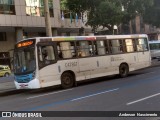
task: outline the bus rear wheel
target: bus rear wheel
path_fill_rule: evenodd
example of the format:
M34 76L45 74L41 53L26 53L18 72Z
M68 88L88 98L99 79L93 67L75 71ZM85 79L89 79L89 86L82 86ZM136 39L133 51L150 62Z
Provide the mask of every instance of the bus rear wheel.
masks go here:
M129 72L129 68L127 64L121 64L119 68L119 73L120 77L122 77L123 78L128 76Z
M70 73L68 72L66 72L62 74L61 79L61 84L62 88L66 89L69 88L73 87L74 83L74 76Z

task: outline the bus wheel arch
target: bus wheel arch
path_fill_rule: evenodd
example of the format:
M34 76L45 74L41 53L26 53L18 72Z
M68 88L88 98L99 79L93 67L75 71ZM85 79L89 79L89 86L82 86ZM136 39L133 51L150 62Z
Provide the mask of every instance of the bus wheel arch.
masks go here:
M75 73L72 71L66 71L62 73L61 78L61 84L62 88L66 89L69 88L74 87L72 86L76 85L76 80Z
M126 63L121 63L119 67L119 73L120 77L122 77L123 78L128 76L129 72L129 65Z

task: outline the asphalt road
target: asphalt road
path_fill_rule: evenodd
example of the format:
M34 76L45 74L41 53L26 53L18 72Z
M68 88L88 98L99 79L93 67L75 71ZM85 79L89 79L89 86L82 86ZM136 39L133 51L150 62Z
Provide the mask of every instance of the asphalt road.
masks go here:
M45 89L37 90L30 90L18 91L17 93L4 95L0 97L0 111L160 111L160 66L155 65L155 66L141 70L133 72L126 78L120 78L116 76L112 76L103 78L96 79L96 80L79 83L77 87L71 89L63 90L58 87L53 87ZM160 120L160 118L147 118L141 117L140 120ZM88 117L86 118L76 118L76 119L90 119L90 120L94 119L96 120L101 118L94 118ZM121 118L111 118L116 120L125 119L130 120L131 118ZM90 112L91 116L98 114L95 112ZM100 119L112 119L106 117L102 118ZM75 118L64 118L69 120ZM136 120L139 118L132 118ZM62 119L60 118L53 118L56 119Z

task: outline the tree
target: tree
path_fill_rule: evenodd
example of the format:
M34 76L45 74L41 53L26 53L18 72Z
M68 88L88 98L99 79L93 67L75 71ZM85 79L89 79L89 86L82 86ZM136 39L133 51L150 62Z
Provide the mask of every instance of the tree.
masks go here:
M104 1L102 0L67 0L66 8L67 6L71 11L80 12L89 11L93 11L96 7L98 5L102 2L100 1Z
M114 31L113 30L114 25L119 25L121 22L124 14L123 13L122 8L119 2L119 5L117 0L117 2L106 1L104 1L100 3L93 12L91 11L90 15L89 13L89 18L87 24L91 26L95 29L96 29L100 26L103 26L104 29L105 27L109 29L110 31Z
M61 0L60 2L61 10L64 10L66 8L67 0Z
M143 18L145 19L143 19L145 23L147 23L157 27L160 27L160 20L159 22L160 18L160 0L154 0L154 5L147 8L146 12L143 14Z
M153 2L154 4L153 0L121 0L124 12L125 12L123 19L122 23L123 22L124 23L130 21L130 20L135 18L137 15L141 15L145 13L146 13L146 9L147 9L152 6L153 6Z
M153 0L67 0L66 6L72 11L75 12L82 12L87 11L89 12L87 25L90 25L95 31L99 26L103 26L103 28L107 28L111 31L113 30L113 26L115 25L119 25L121 23L126 23L130 21L131 19L135 18L136 15L141 15L145 13L147 9L153 5Z

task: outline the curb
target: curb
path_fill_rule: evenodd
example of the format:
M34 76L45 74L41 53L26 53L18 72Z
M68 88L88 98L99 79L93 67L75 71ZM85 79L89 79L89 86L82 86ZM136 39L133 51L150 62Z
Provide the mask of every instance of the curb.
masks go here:
M27 91L25 90L21 90L15 89L11 89L9 90L5 90L1 92L0 93L0 97L12 95L19 94Z

